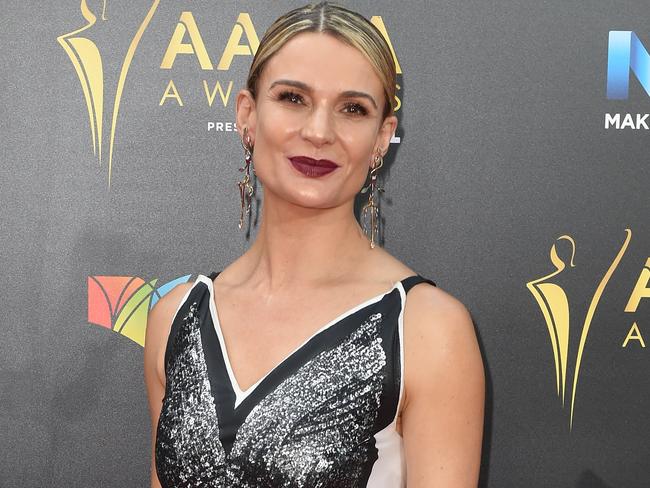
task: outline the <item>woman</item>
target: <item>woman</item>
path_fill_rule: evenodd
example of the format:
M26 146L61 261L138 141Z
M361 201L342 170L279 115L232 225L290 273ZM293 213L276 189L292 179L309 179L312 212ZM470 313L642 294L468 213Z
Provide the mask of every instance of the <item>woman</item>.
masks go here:
M355 218L352 206L370 171L367 212L376 218L376 176L397 124L393 111L395 68L391 52L380 34L363 16L326 2L290 11L268 29L253 60L246 88L237 95L237 120L246 154L245 174L240 184L243 214L249 209L251 157L264 193L261 224L256 240L245 254L219 273L200 275L195 282L179 286L162 298L150 312L145 349L145 371L152 422L152 486L285 487L465 487L476 486L480 461L484 396L484 371L470 315L460 302L374 244L376 232L371 226L366 237Z

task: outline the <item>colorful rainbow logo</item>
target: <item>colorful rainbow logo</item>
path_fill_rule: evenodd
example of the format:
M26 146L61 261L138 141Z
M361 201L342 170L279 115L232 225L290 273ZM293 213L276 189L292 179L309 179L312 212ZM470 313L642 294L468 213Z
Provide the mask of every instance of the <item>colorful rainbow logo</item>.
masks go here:
M87 284L88 296L88 323L112 330L130 339L140 345L144 346L148 313L158 300L177 285L190 281L191 275L185 275L156 287L157 279L146 282L142 278L126 276L89 276Z

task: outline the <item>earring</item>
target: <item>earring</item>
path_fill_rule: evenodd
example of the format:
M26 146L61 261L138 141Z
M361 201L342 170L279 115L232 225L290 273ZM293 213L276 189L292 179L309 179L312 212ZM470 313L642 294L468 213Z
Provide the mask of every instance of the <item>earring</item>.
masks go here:
M361 216L364 233L369 237L371 249L375 247L377 240L379 228L379 208L378 206L379 192L384 192L383 188L378 186L378 170L383 166L383 158L380 153L374 156L374 164L370 173L370 181L368 185L361 189L361 193L368 193L368 202L362 207Z
M245 162L243 167L239 168L239 171L244 173L242 180L237 183L239 189L241 204L241 209L239 222L238 226L240 230L243 226L244 214L250 215L252 198L254 191L254 189L251 183L250 173L250 169L252 162L252 156L253 146L248 132L248 128L244 126L243 137L241 143L245 153Z

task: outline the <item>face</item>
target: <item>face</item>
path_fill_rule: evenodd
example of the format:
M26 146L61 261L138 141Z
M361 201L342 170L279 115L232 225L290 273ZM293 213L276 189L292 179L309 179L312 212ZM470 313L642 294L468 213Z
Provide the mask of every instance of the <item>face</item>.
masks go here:
M239 93L237 100L237 124L239 128L247 127L254 146L253 158L256 175L264 186L264 193L269 192L296 205L313 208L329 208L351 203L363 184L375 154L385 154L396 125L395 116L383 118L385 96L380 79L369 62L361 52L330 35L319 33L302 33L287 42L266 64L258 81L256 101L246 89ZM336 165L334 170L326 173L308 164L311 160L326 160Z

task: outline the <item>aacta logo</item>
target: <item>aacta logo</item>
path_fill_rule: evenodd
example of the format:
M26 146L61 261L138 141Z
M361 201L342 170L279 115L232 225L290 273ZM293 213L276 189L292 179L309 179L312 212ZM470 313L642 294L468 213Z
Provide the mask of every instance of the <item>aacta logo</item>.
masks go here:
M110 55L112 50L104 46L100 47L83 32L93 27L97 21L97 17L88 6L86 0L81 0L81 13L87 24L66 34L61 35L57 39L70 58L80 82L87 108L92 141L93 152L101 164L102 160L104 131L105 101L111 100L105 96L106 86L104 68L104 59ZM106 114L110 119L110 130L108 168L108 180L110 185L113 155L120 104L123 93L128 71L140 41L159 4L159 0L154 0L149 8L132 37L125 55L121 62L116 88L114 93L112 110ZM104 0L102 9L101 18L102 23L113 23L106 14L106 0ZM111 25L112 28L121 29L120 25Z
M152 1L142 20L134 27L135 33L123 32L124 36L132 37L121 62L115 90L113 94L112 110L105 110L111 99L108 95L107 80L112 79L114 73L104 73L104 66L112 65L115 48L111 46L99 46L91 37L89 29L94 33L109 25L113 31L130 30L123 23L114 20L104 0L99 24L98 15L89 8L86 0L81 0L81 14L86 21L84 26L58 37L58 41L69 56L81 85L87 108L93 152L101 164L103 160L104 119L110 117L110 132L108 156L108 183L110 187L118 117L128 71L142 37L158 7L159 0ZM159 68L169 74L179 56L195 57L202 72L228 72L236 56L253 57L259 46L259 39L250 15L244 12L239 13L217 63L213 64L212 47L204 42L196 19L191 11L182 11L176 26L168 26L170 40L160 49L162 61ZM202 79L202 86L207 106L211 108L217 99L225 107L229 105L235 80L210 80ZM177 87L173 79L169 79L164 88L158 105L175 104L179 107L184 107L183 95L190 87ZM398 75L403 74L381 16L372 16L371 21L383 34L392 52ZM395 96L395 111L401 108L401 100ZM213 129L219 124L223 129L224 123L211 123ZM395 136L391 142L400 142ZM402 87L397 84L398 93ZM141 18L134 13L132 17Z
M88 323L110 329L130 339L140 345L144 347L147 319L149 311L159 299L179 284L188 282L192 275L186 275L156 287L157 279L146 282L140 278L125 276L96 276L88 277L87 287L88 299Z
M574 262L577 247L573 238L567 234L557 238L556 242L564 241L569 244L571 251L570 259L564 261L558 254L555 242L550 248L550 260L554 269L548 274L527 283L527 287L533 295L545 320L549 335L553 356L557 394L563 406L570 403L569 427L572 428L581 363L584 356L591 325L600 300L612 276L621 262L631 240L632 230L626 229L626 236L623 243L596 287L581 325L577 351L574 357L570 357L569 339L571 336L570 332L579 325L571 323L570 302L564 290L558 283L560 276L576 266ZM650 298L650 258L648 258L633 288L624 312L629 313L636 312L642 298ZM640 347L646 348L638 323L634 320L621 346L628 347L630 341L637 341ZM571 363L573 370L573 375L568 374L568 367Z
M207 49L196 20L191 11L183 11L172 35L162 60L160 68L164 70L172 70L179 55L188 55L196 58L197 64L202 71L228 71L235 56L252 56L256 53L259 46L259 39L251 18L248 13L240 13L216 65ZM222 84L218 79L213 87L204 79L202 85L208 106L212 107L217 93L223 106L228 106L234 82L230 80ZM398 76L402 74L402 70L383 20L381 16L374 16L369 20L381 33L389 46L396 66L396 72ZM183 107L182 93L171 78L165 89L159 105L163 105L173 100L178 106ZM401 100L396 95L395 100L395 112L401 108ZM401 88L399 84L396 87L399 92Z

